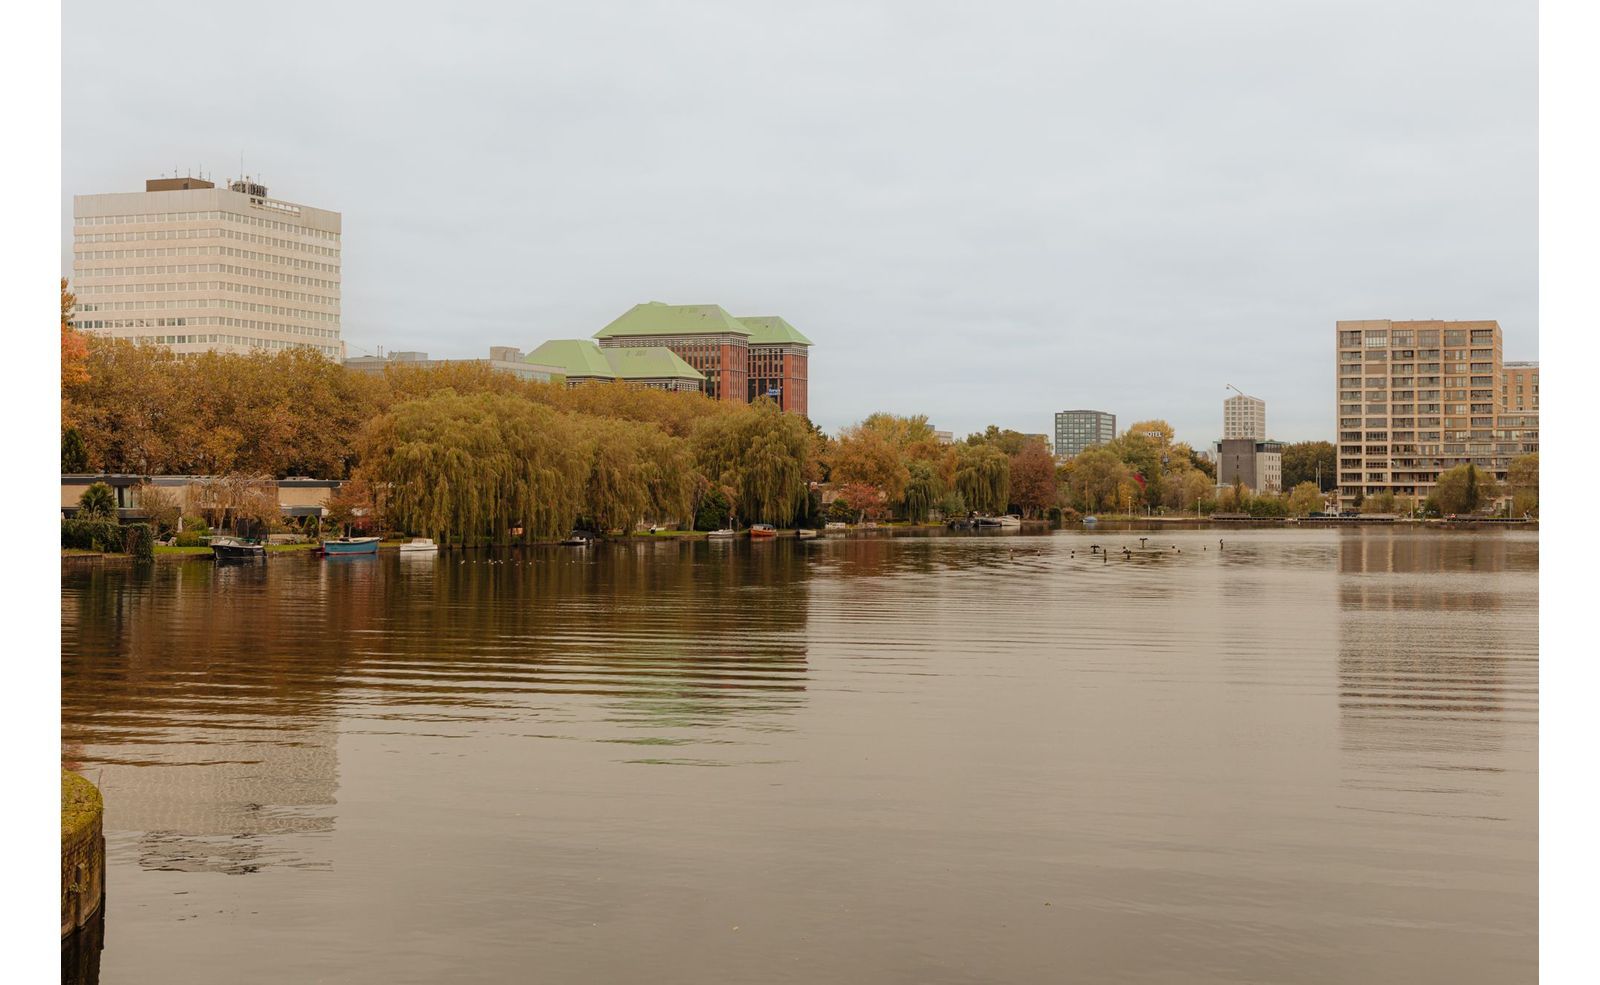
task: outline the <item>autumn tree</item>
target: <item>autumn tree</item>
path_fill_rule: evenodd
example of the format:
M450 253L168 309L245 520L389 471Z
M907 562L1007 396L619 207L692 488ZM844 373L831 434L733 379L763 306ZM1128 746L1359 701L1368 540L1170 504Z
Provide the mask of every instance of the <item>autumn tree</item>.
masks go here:
M1187 452L1175 457L1172 445L1174 430L1170 424L1159 418L1135 423L1120 435L1101 447L1114 454L1125 463L1134 474L1143 480L1142 486L1135 479L1133 495L1120 495L1116 504L1125 508L1139 502L1158 503L1162 501L1164 473L1176 463L1188 468L1190 458Z
M181 495L169 488L146 482L137 487L136 501L140 509L157 532L162 534L178 531L182 517Z
M971 510L981 513L991 514L1003 512L1010 503L1010 458L997 444L984 442L974 444L970 442L957 449L957 465L954 487Z
M856 522L880 519L885 513L885 497L882 490L868 483L855 482L845 484L838 489L837 501L843 503L852 513Z
M1324 441L1302 441L1286 444L1282 447L1281 478L1283 488L1292 489L1304 482L1320 482L1319 491L1329 492L1336 486L1335 448L1332 443Z
M324 508L326 523L341 535L349 535L357 522L364 518L376 519L379 512L376 492L368 481L361 475L344 482L329 498Z
M1182 513L1197 508L1199 503L1214 493L1214 483L1211 476L1196 468L1188 467L1170 474L1164 485L1165 504Z
M699 420L690 443L698 469L712 482L731 491L731 499L738 516L746 522L766 522L785 527L805 506L807 454L812 445L805 421L796 415L783 413L769 400Z
M904 451L923 443L935 441L935 431L925 415L900 416L882 412L878 412L870 415L859 424L858 428L876 433L898 449Z
M1539 504L1539 453L1532 453L1515 458L1509 465L1507 481L1508 491L1512 497L1513 510L1518 515L1537 515Z
M183 491L183 512L204 518L211 527L220 528L242 521L252 526L270 528L281 524L281 510L272 477L242 472L233 472L202 478L189 484Z
M1398 512L1398 501L1393 491L1385 491L1365 497L1360 512L1367 514L1392 514Z
M362 462L357 475L384 492L384 511L399 527L451 544L506 543L514 526L522 528L522 540L551 539L567 534L583 507L585 485L593 467L586 446L572 419L548 407L518 397L486 392L463 396L447 390L428 397L400 402L364 427L360 443Z
M626 419L589 417L578 420L589 462L589 474L584 489L583 512L602 531L630 531L643 520L689 519L695 490L695 467L687 442L648 423Z
M61 348L60 357L61 405L61 423L63 428L70 428L74 421L73 409L68 396L69 389L81 386L88 382L89 374L87 366L88 346L84 336L74 328L73 320L76 301L75 294L69 291L67 278L60 278L61 305L60 312Z
M1496 500L1500 496L1498 484L1491 473L1471 464L1462 464L1445 471L1439 475L1432 498L1439 510L1445 514L1469 514Z
M831 457L831 476L835 483L871 485L881 490L890 502L899 502L904 498L910 475L902 448L896 442L892 429L864 423L843 429L834 445ZM888 415L873 415L884 419Z
M1059 500L1059 491L1055 461L1044 442L1036 438L1026 442L1009 460L1010 482L1010 498L1027 517L1039 517Z
M1011 429L1002 429L992 423L981 433L968 435L964 442L968 445L986 444L996 448L1008 457L1017 453L1028 440L1036 437Z
M907 466L909 478L906 488L904 501L906 518L917 523L926 521L944 493L943 484L933 464L927 461L913 460Z
M1292 515L1301 517L1323 509L1323 494L1314 481L1303 481L1296 484L1288 494L1286 506Z
M1071 500L1081 512L1092 513L1104 509L1108 504L1119 500L1118 491L1125 483L1131 482L1131 470L1114 451L1104 446L1089 448L1073 458L1065 470L1064 482Z

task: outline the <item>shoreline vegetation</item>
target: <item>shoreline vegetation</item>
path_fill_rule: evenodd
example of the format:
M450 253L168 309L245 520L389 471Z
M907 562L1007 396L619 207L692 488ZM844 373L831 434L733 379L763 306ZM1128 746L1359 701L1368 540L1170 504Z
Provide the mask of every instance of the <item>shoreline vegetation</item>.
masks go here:
M158 346L79 334L66 319L71 296L62 282L62 472L219 477L180 496L152 485L137 491L148 523L120 525L109 489L90 487L73 520L63 520L63 547L108 554L120 547L146 557L199 552L206 529L301 533L313 539L337 531L430 537L443 548L546 543L583 531L598 537L636 536L646 525L670 527L680 537L755 524L822 530L830 523L922 524L972 516L1012 514L1058 527L1090 516L1176 524L1214 513L1272 521L1323 512L1335 466L1332 444L1306 441L1284 449L1283 481L1289 492L1257 494L1240 485L1218 489L1213 465L1158 419L1137 422L1112 441L1059 461L1042 438L992 426L958 441L940 440L925 415L873 414L833 436L766 399L747 404L613 383L577 387L519 379L481 364L386 367L382 374L357 373L318 355L297 350L178 356ZM1503 491L1488 472L1465 465L1445 475L1426 504L1377 497L1357 507L1367 514L1467 515L1493 507L1513 516L1537 516L1537 455L1517 462ZM290 522L261 480L288 476L340 481L324 516ZM147 547L171 536L179 548Z
M1110 532L1169 529L1210 530L1271 529L1285 526L1327 528L1380 526L1429 529L1474 530L1497 527L1539 528L1538 518L1465 517L1450 519L1397 516L1363 520L1332 517L1277 517L1218 520L1208 517L1097 515L1095 525L1079 521L1057 524L1046 520L1024 521L1022 533L1104 530ZM820 538L835 539L908 536L944 536L951 533L944 522L888 522L869 525L856 525L819 532ZM601 543L690 542L711 540L709 531L675 530L650 532L636 531L628 535L602 539ZM129 553L61 548L62 561L134 560ZM211 557L210 547L156 546L154 559L181 560ZM560 540L542 540L511 545L486 543L469 546L445 546L442 550L489 550L514 546L560 548ZM318 543L268 545L270 554L312 552ZM798 539L799 528L775 530L776 539ZM398 552L401 540L381 542L379 553ZM963 534L967 536L1007 537L1003 532ZM738 539L749 539L747 530L738 533Z

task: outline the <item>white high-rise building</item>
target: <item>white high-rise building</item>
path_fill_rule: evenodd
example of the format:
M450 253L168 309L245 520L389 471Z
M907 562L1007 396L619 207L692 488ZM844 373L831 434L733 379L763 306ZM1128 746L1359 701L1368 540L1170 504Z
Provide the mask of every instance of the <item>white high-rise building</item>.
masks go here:
M76 295L75 325L86 332L161 344L179 353L307 348L336 360L345 356L340 334L341 213L269 198L266 187L245 179L220 187L195 177L147 180L145 191L74 196L74 269L71 288Z
M1259 440L1266 440L1266 413L1264 400L1242 394L1238 394L1224 400L1224 421L1223 436L1224 440L1244 438Z

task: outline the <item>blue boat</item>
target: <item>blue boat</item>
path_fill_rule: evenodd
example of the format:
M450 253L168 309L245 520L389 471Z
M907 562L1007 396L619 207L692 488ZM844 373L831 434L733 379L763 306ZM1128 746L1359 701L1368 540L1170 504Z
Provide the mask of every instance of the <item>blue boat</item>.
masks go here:
M327 555L350 555L377 554L380 537L346 537L324 540L322 544L322 552Z

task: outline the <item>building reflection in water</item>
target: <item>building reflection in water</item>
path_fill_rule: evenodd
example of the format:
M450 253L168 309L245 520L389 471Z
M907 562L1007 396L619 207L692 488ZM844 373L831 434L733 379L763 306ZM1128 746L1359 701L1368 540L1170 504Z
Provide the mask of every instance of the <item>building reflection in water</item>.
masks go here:
M112 852L132 852L143 869L248 873L269 864L324 865L309 840L276 837L331 832L338 785L337 730L332 706L337 667L321 658L314 631L297 605L284 605L274 572L264 565L183 564L125 567L106 566L63 584L63 756L97 781L106 797L108 846Z
M1346 531L1339 549L1339 701L1342 745L1353 774L1391 776L1393 783L1365 781L1371 808L1497 817L1506 811L1494 798L1465 803L1451 796L1458 788L1446 779L1453 770L1520 772L1531 765L1537 714L1537 540L1516 536L1442 536L1436 532Z
M577 551L550 549L442 554L434 559L281 557L262 565L213 566L210 562L97 568L63 579L63 730L65 757L100 782L108 803L107 826L113 851L132 852L144 869L249 873L267 865L321 866L316 841L336 824L340 731L369 729L377 722L463 733L493 721L559 722L571 737L629 744L640 730L671 730L681 744L695 744L701 727L717 727L720 743L737 743L737 733L782 730L806 688L807 554L797 544L648 543Z
M570 722L578 708L604 741L627 741L615 728L683 728L732 726L757 730L783 728L782 717L802 700L806 684L807 569L805 552L788 543L731 544L664 541L605 545L583 551L542 549L443 554L432 567L406 564L382 584L382 625L353 642L347 682L362 685L343 699L371 717L394 719L424 714L446 719L466 712L500 718L559 718Z

